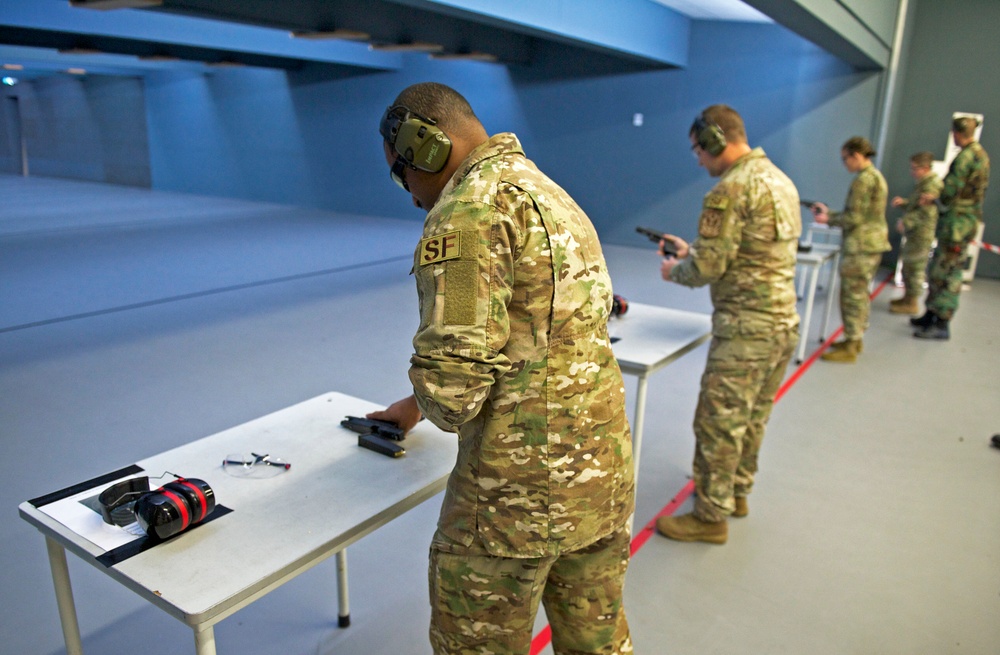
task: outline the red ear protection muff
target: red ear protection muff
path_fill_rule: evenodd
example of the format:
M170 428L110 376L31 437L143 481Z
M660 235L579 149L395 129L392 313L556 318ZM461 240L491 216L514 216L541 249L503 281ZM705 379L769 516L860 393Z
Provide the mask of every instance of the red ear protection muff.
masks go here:
M161 539L167 539L201 522L215 509L216 503L214 491L204 480L180 478L164 485L155 491L149 491L148 477L130 479L115 484L101 492L99 499L105 523L122 525L121 509L130 509L139 525L148 536Z

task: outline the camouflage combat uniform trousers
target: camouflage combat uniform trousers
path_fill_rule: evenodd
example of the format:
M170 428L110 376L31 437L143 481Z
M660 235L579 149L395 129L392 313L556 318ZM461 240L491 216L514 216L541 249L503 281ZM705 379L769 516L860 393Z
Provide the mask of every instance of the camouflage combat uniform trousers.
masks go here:
M843 254L840 265L840 307L843 324L844 340L856 340L861 339L868 326L870 310L870 286L881 261L882 253L870 253Z
M951 320L958 307L963 282L962 279L965 266L967 247L976 234L977 222L973 216L961 216L955 217L942 217L942 221L947 223L948 229L944 230L945 234L951 234L952 238L940 238L934 257L931 263L928 281L928 294L925 307L944 320ZM959 236L960 240L953 240L954 236Z
M492 556L476 541L468 548L438 533L431 547L429 573L431 612L430 639L435 655L525 655L529 653L539 601L543 602L552 633L552 644L555 655L623 655L634 653L622 601L624 580L630 554L629 528L624 527L587 547L556 556L536 558L509 558Z
M746 496L750 493L758 467L758 457L767 422L772 411L775 397L798 342L798 330L783 329L764 339L730 338L712 337L694 421L696 444L693 468L696 493L694 514L703 521L716 522L723 520L735 509L734 496Z
M908 235L900 253L901 267L901 275L904 287L904 298L918 298L923 294L923 290L933 238L928 239Z

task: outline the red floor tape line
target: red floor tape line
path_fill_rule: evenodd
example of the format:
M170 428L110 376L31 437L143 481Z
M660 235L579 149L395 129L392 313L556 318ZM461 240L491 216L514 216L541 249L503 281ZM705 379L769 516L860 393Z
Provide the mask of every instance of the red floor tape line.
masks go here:
M684 503L694 490L694 482L689 480L685 486L672 498L670 502L647 523L632 539L630 551L630 555L634 556L645 544L655 531L656 520L661 516L670 516ZM843 331L842 325L805 361L797 367L791 376L781 386L775 396L775 404L785 394ZM530 655L538 655L551 641L551 627L547 625L532 640L530 651ZM871 294L869 298L873 299L879 295L892 278L891 273Z

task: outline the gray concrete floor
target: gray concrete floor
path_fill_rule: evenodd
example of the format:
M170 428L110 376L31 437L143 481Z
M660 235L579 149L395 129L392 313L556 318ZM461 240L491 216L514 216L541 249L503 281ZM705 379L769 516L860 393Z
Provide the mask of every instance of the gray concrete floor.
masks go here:
M42 535L16 515L19 503L333 389L386 404L408 393L406 370L417 307L408 262L420 228L418 216L387 220L295 208L48 179L0 176L0 435L7 461L0 491L8 517L0 523L0 585L6 602L0 617L0 652L45 655L64 652ZM912 339L905 319L887 313L892 286L876 296L863 358L854 366L812 363L777 405L767 435L749 518L730 521L730 542L723 547L671 542L654 535L631 559L625 603L638 654L996 654L1000 648L1000 453L987 445L1000 430L999 356L1000 281L978 279L965 295L949 343L927 343ZM427 654L426 552L441 499L435 497L349 549L352 627L337 629L334 561L320 565L216 626L219 654ZM636 516L637 529L647 524L688 481L692 446L691 423L705 352L704 346L651 377ZM86 653L193 653L191 630L71 555L70 566ZM637 238L636 247L605 247L617 292L632 301L709 312L707 291L682 289L658 280L658 258ZM819 319L814 317L809 351L819 346ZM629 397L634 398L636 380L627 377Z

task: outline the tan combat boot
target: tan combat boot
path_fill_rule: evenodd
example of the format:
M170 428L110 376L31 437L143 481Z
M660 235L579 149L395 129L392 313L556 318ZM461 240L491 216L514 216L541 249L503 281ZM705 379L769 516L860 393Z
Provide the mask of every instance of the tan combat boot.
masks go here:
M663 516L657 519L656 526L658 532L664 536L675 540L689 542L699 541L716 544L725 544L728 536L727 524L725 520L713 523L702 521L692 514L686 514L678 517Z
M913 315L917 315L919 312L919 306L917 298L904 296L904 297L896 300L890 301L890 305L889 309L890 313Z
M741 518L748 515L748 506L747 497L743 496L737 496L734 498L735 502L735 508L731 515L733 517Z
M856 362L858 355L862 352L863 348L861 340L852 340L850 341L843 341L832 345L831 349L827 352L821 355L821 359L825 361L845 363L852 363Z

